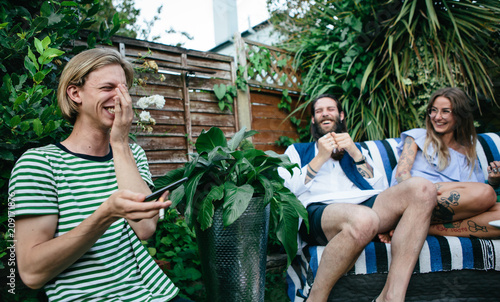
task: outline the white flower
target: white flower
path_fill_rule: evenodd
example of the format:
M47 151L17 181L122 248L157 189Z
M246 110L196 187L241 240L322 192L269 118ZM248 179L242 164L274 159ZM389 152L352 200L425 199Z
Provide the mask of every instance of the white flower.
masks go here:
M156 108L160 109L161 107L162 109L165 104L165 100L163 96L159 95L154 95L150 96L150 98L151 103L149 104L155 104Z
M149 123L151 119L151 116L149 112L147 111L142 111L139 116L140 121L143 122Z
M148 97L143 97L138 100L137 105L139 108L144 109L148 107L149 106L149 102Z
M165 104L165 100L163 96L159 95L151 95L153 96L143 97L138 100L137 105L139 108L144 109L152 105L155 105L157 109L158 108L162 108Z

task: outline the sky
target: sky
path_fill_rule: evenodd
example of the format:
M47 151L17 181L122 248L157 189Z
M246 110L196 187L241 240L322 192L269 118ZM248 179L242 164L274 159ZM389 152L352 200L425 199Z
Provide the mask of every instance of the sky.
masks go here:
M152 31L152 36L161 35L160 39L155 41L163 44L174 45L178 43L184 43L182 47L195 50L206 51L216 46L214 35L214 24L212 0L136 0L135 6L141 10L137 23L144 24L143 20L152 20L154 16L158 15L157 10L159 6L163 4L163 9L159 16L160 20L156 21ZM242 32L248 29L249 25L254 26L268 19L269 15L266 8L266 0L237 0L238 14L238 30ZM194 40L189 40L179 34L166 34L165 31L170 29L172 28L178 32L187 32Z

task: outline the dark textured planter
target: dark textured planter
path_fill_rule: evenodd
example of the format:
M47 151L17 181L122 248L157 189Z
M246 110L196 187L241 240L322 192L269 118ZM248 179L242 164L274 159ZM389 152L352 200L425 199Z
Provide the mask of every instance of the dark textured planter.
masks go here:
M215 210L214 221L212 227L204 231L196 227L196 233L202 266L202 270L208 301L235 302L239 301L264 302L265 288L266 254L269 223L269 205L262 207L262 200L253 198L246 211L232 224L224 229L222 217L222 208Z

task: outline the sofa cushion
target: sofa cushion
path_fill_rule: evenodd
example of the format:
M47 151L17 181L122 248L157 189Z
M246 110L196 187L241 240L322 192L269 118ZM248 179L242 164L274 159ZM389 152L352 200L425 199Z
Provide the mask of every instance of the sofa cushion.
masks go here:
M419 260L413 273L418 274L438 272L465 271L493 271L500 272L500 240L485 240L475 238L428 236L420 254ZM324 246L306 246L303 250L299 250L298 254L287 271L288 295L292 301L302 301L307 295L316 273ZM371 242L364 250L353 267L343 278L356 275L382 274L387 273L391 259L390 249L392 245L379 242ZM384 172L389 182L398 158L397 148L400 138L375 141L367 141L359 144L369 151L375 165L379 170ZM479 134L477 148L478 159L486 179L487 179L487 172L486 168L491 161L500 159L500 132Z

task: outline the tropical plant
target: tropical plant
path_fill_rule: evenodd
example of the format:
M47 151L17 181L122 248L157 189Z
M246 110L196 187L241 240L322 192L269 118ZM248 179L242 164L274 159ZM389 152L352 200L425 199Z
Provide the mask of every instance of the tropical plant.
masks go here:
M156 185L161 186L184 177L189 177L188 181L172 192L170 198L173 202L172 206L183 206L186 222L192 229L197 222L201 230L205 230L212 225L215 208L222 207L223 211L222 218L225 226L231 225L246 209L252 197L260 196L264 205L270 204L270 230L275 233L288 255L288 265L295 256L297 251L297 236L299 216L307 223L307 212L298 199L283 184L283 180L278 173L278 168L284 168L292 173L292 169L296 164L291 163L286 155L280 155L272 151L263 151L255 149L246 139L256 133L256 131L247 131L243 128L227 141L223 132L218 128L214 127L207 131L203 130L195 144L198 153L192 155L192 159L183 167L169 172L155 181Z
M380 2L376 0L354 1L327 0L315 1L304 0L288 1L282 7L275 1L269 0L270 7L274 9L272 20L276 27L290 39L281 46L297 53L296 64L305 70L302 89L311 99L327 90L339 95L347 114L348 129L357 140L376 139L399 136L400 131L422 125L424 113L422 107L431 92L443 86L459 86L466 90L478 103L495 102L493 84L488 72L490 66L497 66L500 25L500 7L497 0L474 1L464 0L445 0L437 2L425 0L393 1ZM298 110L305 109L310 102L306 100Z

